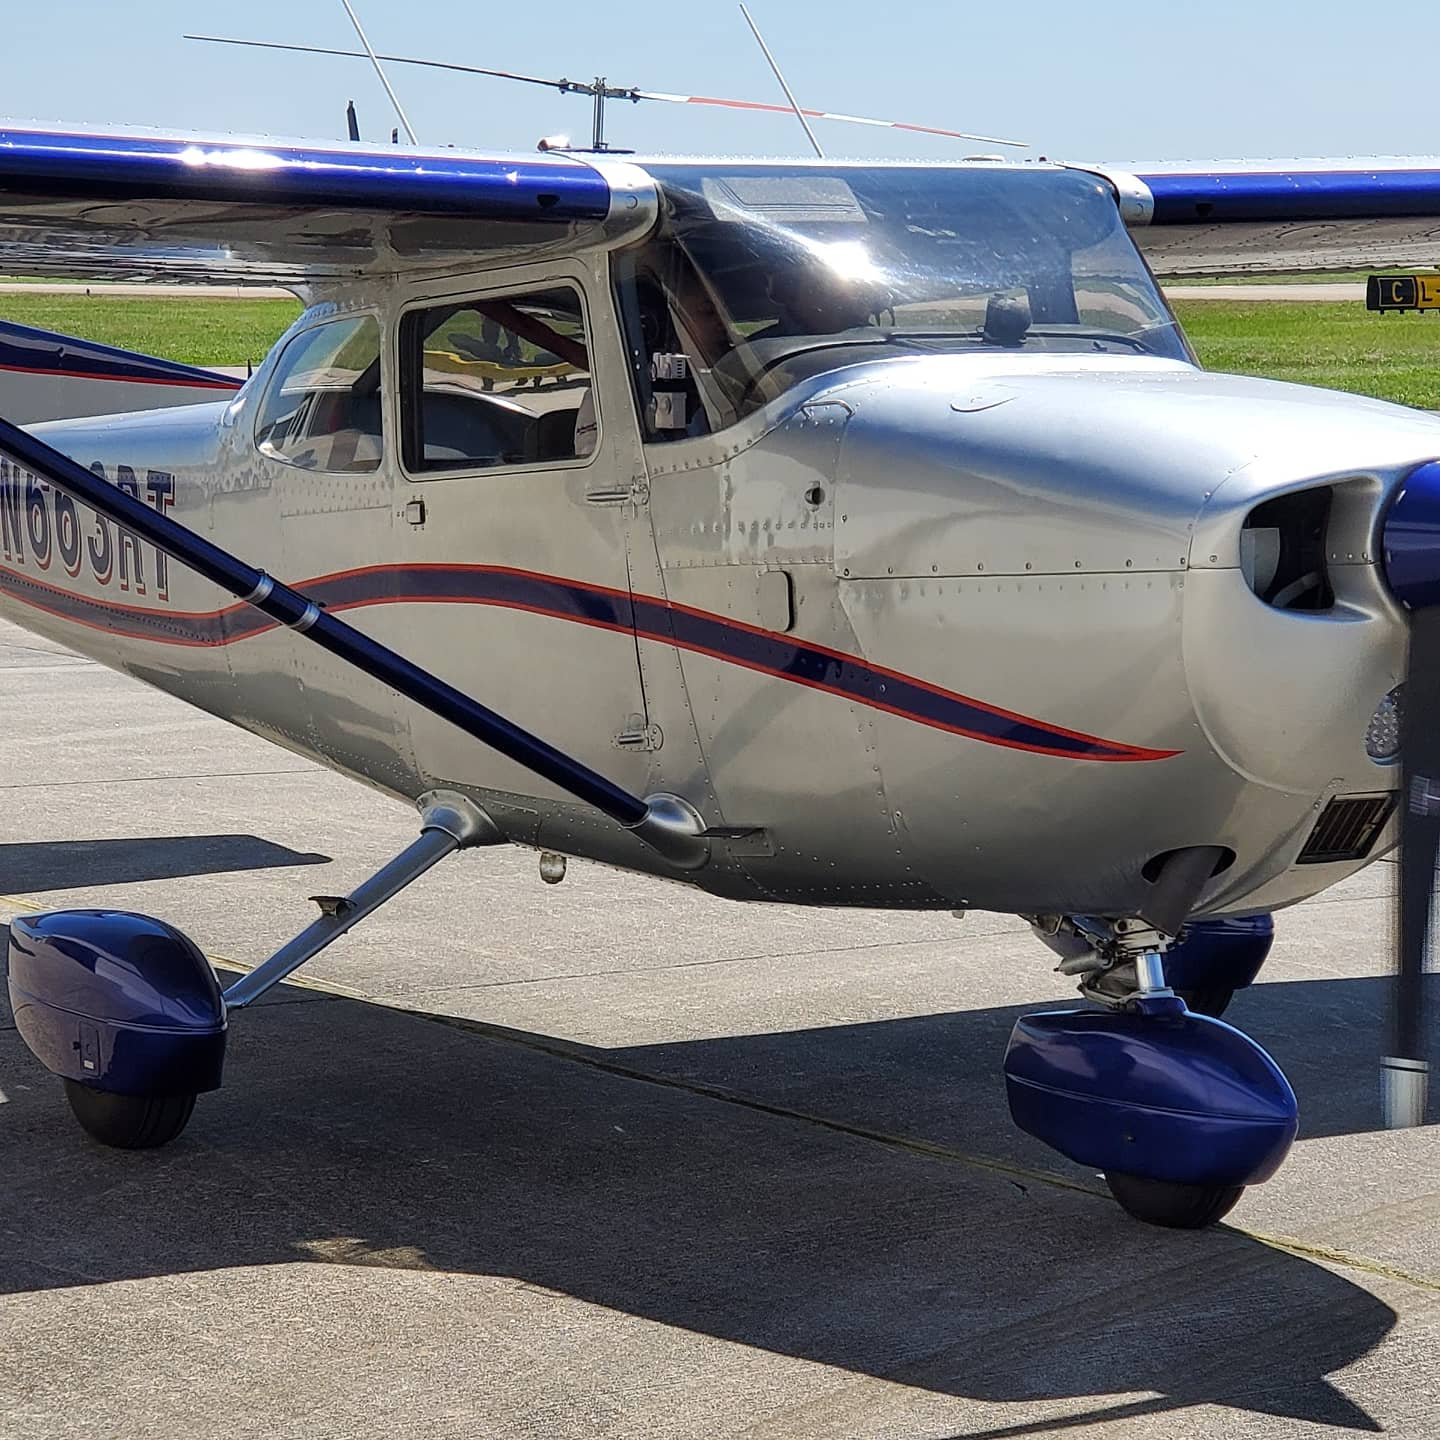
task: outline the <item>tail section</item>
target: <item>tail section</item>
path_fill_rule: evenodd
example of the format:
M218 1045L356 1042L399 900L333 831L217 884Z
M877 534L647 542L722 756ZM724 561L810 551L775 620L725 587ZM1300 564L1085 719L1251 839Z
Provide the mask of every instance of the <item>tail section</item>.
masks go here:
M224 400L238 391L244 382L240 378L23 325L0 320L0 414L20 425Z

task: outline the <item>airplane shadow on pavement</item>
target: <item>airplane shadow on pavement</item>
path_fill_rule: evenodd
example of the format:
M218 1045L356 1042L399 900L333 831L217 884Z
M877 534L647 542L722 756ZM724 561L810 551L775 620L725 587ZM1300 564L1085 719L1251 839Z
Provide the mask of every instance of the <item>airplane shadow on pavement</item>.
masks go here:
M108 1152L86 1141L11 1029L0 1031L0 1079L11 1095L0 1111L0 1291L11 1293L189 1271L307 1261L509 1276L632 1315L917 1388L997 1403L1094 1398L1081 1416L989 1430L994 1438L1209 1404L1373 1432L1381 1426L1325 1379L1369 1353L1395 1325L1395 1313L1374 1295L1325 1268L1225 1228L1194 1235L1144 1229L1009 1127L997 1068L1014 1010L977 1011L796 1033L560 1054L550 1040L285 989L235 1023L226 1089L202 1099L190 1128L171 1148L153 1154ZM1374 1107L1380 981L1260 986L1239 1018L1293 1066L1309 1133L1342 1133ZM815 1118L916 1137L1022 1168L1012 1174L828 1128ZM1311 1029L1314 1065L1299 1050L1302 1018ZM1036 1163L1070 1185L1025 1175Z
M171 878L329 863L331 856L298 852L280 844L250 834L218 834L9 843L0 844L0 892L41 892Z

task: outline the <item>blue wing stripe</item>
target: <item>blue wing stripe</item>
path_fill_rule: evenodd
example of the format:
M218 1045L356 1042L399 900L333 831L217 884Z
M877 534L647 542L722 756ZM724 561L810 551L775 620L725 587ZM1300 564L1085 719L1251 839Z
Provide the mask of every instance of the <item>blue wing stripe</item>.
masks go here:
M1153 225L1286 220L1295 221L1440 216L1440 168L1384 170L1294 170L1137 174L1154 199Z
M336 150L263 141L247 142L171 137L119 136L0 128L0 188L24 193L27 186L47 195L197 199L225 202L329 204L351 208L561 222L604 219L609 210L608 182L592 167L570 159L489 158L463 154L426 154L398 146L384 151Z

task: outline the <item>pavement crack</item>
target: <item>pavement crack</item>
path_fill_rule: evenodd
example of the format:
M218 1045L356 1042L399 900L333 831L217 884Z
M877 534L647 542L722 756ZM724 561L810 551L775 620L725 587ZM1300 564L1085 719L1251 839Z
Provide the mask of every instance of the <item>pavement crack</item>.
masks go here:
M904 1153L963 1166L1001 1177L1026 1196L1030 1182L1112 1204L1109 1192L1061 1175L913 1136L902 1135L779 1104L724 1087L697 1080L659 1074L610 1059L603 1052L578 1043L482 1021L400 1007L415 1019L580 1065L619 1078L688 1095L878 1145ZM1246 1237L1267 1248L1378 1278L1385 1278L1430 1293L1440 1293L1440 1278L1413 1272L1355 1252L1228 1224L1217 1227ZM311 986L342 997L380 1006L385 1002L364 994Z
M1055 1173L1047 1172L917 1137L900 1135L767 1101L759 1097L701 1081L659 1074L611 1060L595 1049L572 1042L471 1019L411 1010L406 1012L421 1020L561 1059L621 1078L706 1099L760 1114L796 1122L833 1133L867 1141L918 1156L956 1163L1005 1177L1023 1191L1027 1181L1109 1201L1109 1194Z
M1269 1248L1292 1254L1300 1258L1329 1263L1360 1272L1373 1277L1397 1281L1440 1295L1440 1278L1420 1274L1336 1247L1317 1244L1282 1235L1273 1235L1239 1226L1232 1227Z
M538 975L499 979L443 987L446 993L461 993L526 985L540 985L639 974L652 974L723 965L775 960L799 960L837 955L861 953L932 943L951 944L952 938L937 937L927 940L907 939L821 947L801 950L780 950L666 963L650 966L631 966L549 975ZM381 1003L389 1003L390 998L403 1001L405 995L398 993L392 997L380 996L370 997ZM986 936L957 942L964 944L997 938Z
M101 669L99 662L74 655L72 651L28 644L8 638L4 643L4 648L14 650L22 651L28 654L44 655L68 662L70 668Z
M0 790L39 790L79 786L144 784L191 780L250 778L264 778L292 774L304 774L321 767L311 765L300 767L254 770L205 772L190 772L175 774L114 777L98 780L94 776L74 780L0 783Z

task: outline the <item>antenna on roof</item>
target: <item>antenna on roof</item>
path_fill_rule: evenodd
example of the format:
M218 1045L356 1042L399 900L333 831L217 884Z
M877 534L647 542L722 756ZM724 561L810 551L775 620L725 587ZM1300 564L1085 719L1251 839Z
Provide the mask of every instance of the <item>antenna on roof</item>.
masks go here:
M351 142L357 142L361 140L357 114L354 100L347 101L346 117L348 137Z
M375 72L386 92L411 144L419 144L416 135L374 49L370 44L359 19L350 0L341 0L363 48L374 68Z
M779 67L745 4L740 2L739 8L743 16L803 130L817 158L824 159L824 153L813 132L803 111L794 96Z

